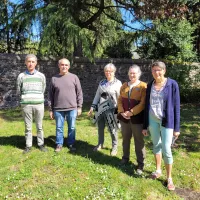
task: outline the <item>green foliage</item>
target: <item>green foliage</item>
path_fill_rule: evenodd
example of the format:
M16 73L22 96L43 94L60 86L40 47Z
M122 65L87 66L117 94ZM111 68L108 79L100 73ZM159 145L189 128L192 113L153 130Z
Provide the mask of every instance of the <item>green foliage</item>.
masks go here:
M200 33L199 35L200 31L200 5L198 0L196 3L189 4L188 2L188 6L189 10L187 17L187 19L194 27L195 25L195 30L193 34L195 37L195 39L193 43L194 44L194 48L196 49L199 61L200 61Z
M140 54L142 54L142 57L153 59L163 59L170 60L178 62L185 61L194 61L196 58L196 53L193 49L193 41L194 37L192 37L192 33L194 32L194 25L193 28L187 20L168 19L170 20L157 20L153 22L154 24L151 31L145 34L143 38L142 39L142 45L139 49Z
M188 103L192 101L198 103L200 98L200 88L199 90L200 82L200 66L196 65L193 63L183 63L164 61L167 65L167 76L168 76L176 80L179 84L181 98L181 102L185 102Z
M31 28L32 26L31 20L29 16L29 14L23 14L29 11L30 13L30 9L33 4L33 3L27 7L26 5L21 6L16 3L14 3L10 1L3 1L0 5L0 11L1 15L0 20L0 43L5 45L2 47L0 47L0 52L5 52L9 53L16 52L26 53L29 49L30 43L30 38L32 37L32 33L33 33Z
M68 1L64 2L61 1L62 9L60 9L60 3L49 4L41 10L41 25L43 28L42 36L40 44L40 53L43 55L66 56L69 57L73 56L75 51L78 50L75 48L81 48L80 51L82 55L91 59L95 57L100 57L103 53L104 49L115 41L118 36L118 32L116 31L116 27L119 23L111 21L103 12L92 24L92 28L88 27L82 27L84 23L81 24L72 14L70 9L72 5L66 6L70 3ZM85 21L89 19L93 13L97 12L97 8L93 7L86 14L81 11L79 16L80 20ZM111 7L110 11L114 15L119 15L119 12L112 8Z
M199 37L199 4L197 0L185 0L169 1L165 4L165 0L148 0L142 1L136 0L132 1L122 0L110 0L106 1L102 0L98 1L90 0L30 0L9 1L0 0L0 52L15 52L19 53L38 52L43 55L64 56L70 57L75 56L84 56L92 59L95 57L131 57L130 53L132 46L131 41L137 40L143 45L138 49L143 58L163 59L183 61L190 61L196 59L196 48L199 55L200 50ZM125 10L130 13L131 22L140 22L145 29L141 29L127 22L122 18L121 9ZM132 38L124 36L123 27L130 27L132 31ZM153 26L150 31L150 26L145 25L146 20L153 20ZM37 30L32 28L37 24ZM139 39L135 36L140 35Z
M131 51L133 47L133 43L135 39L135 33L122 31L120 33L120 37L116 40L114 44L110 45L104 50L104 54L103 57L118 58L132 58L132 53Z

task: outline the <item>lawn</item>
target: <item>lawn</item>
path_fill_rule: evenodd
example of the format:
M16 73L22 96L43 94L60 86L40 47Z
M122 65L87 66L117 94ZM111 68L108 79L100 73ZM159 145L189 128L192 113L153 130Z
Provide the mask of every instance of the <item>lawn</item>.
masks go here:
M49 151L45 153L39 151L36 144L36 130L33 126L33 133L34 137L33 146L33 150L28 154L22 154L25 145L24 130L24 124L22 118L20 109L0 110L0 167L0 199L52 200L57 199L61 200L104 199L128 199L140 200L169 199L183 199L180 192L184 189L192 191L200 196L200 113L199 106L189 104L181 106L181 137L176 141L177 147L173 149L174 160L173 179L177 189L175 192L168 192L165 186L165 172L159 180L152 180L148 178L151 172L155 170L155 166L152 151L152 144L149 137L145 138L147 153L144 175L141 178L136 175L134 170L135 160L135 155L132 141L131 156L131 163L123 167L119 164L121 159L122 151L121 142L122 144L121 134L119 131L119 146L118 155L114 157L110 157L111 139L109 134L106 130L105 137L105 148L99 152L93 152L92 149L97 143L97 128L92 124L92 120L87 117L87 112L89 107L85 104L83 114L77 120L77 140L76 144L77 150L75 153L70 153L66 147L59 153L54 153L55 143L55 121L50 121L47 110L45 113L44 123L45 139L45 144ZM65 134L67 129L65 125Z

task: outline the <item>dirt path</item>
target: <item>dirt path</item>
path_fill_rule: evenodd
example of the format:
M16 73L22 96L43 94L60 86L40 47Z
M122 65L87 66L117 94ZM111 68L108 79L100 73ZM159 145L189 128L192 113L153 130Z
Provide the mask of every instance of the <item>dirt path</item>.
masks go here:
M176 188L175 193L179 196L185 200L200 200L200 192L197 192L190 189Z

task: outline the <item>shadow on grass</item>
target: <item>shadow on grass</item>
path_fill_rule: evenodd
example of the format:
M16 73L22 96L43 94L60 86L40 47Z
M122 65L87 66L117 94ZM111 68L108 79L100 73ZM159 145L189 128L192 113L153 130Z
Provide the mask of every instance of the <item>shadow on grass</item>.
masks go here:
M9 145L20 149L24 149L26 145L25 142L25 136L13 135L14 136L10 136L6 137L7 136L0 137L0 144L1 146L5 146ZM55 146L55 136L49 136L49 137L44 139L44 142L45 146L46 146L54 148ZM33 145L34 147L38 147L37 144L37 137L35 136L33 136Z
M114 167L119 170L120 170L124 173L135 178L139 178L139 176L134 173L134 171L136 168L136 167L133 163L129 162L129 163L125 165L121 165L121 159L117 157L108 155L105 154L101 151L94 152L93 150L94 146L84 141L77 140L76 143L77 150L75 152L71 152L71 154L73 154L90 159L91 160L95 163L97 163L103 165L108 165ZM145 171L148 173L151 173L147 171Z
M74 152L69 152L72 154L80 156L88 159L94 161L92 162L97 163L103 165L108 165L122 171L124 173L135 178L141 178L141 176L139 176L135 173L136 167L133 163L129 162L129 163L125 165L121 165L121 159L117 157L113 156L107 155L100 151L96 152L93 151L94 146L85 141L77 140L76 143L77 150ZM0 145L3 146L11 145L12 146L18 148L22 150L25 148L25 136L14 135L12 136L4 137L0 137ZM55 143L56 137L54 136L50 136L46 138L45 139L44 143L46 147L56 148L55 147ZM37 143L37 137L33 135L33 147L34 147L38 148ZM151 172L145 170L146 176L143 176L143 178L149 178L149 176ZM65 142L66 144L66 139Z

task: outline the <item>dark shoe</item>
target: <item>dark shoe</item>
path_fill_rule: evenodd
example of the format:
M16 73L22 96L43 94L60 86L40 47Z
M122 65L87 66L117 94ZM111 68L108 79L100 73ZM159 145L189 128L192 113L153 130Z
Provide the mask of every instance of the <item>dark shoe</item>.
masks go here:
M49 150L43 146L45 145L40 145L42 146L39 146L40 151L45 152L47 152Z
M55 152L60 152L62 150L62 146L61 145L57 145L56 150L55 148Z
M69 145L68 147L71 152L76 151L76 149L73 145Z
M120 165L124 165L128 164L129 160L124 158L123 157L120 163Z
M26 147L24 151L23 150L23 154L29 153L31 151L31 147Z

